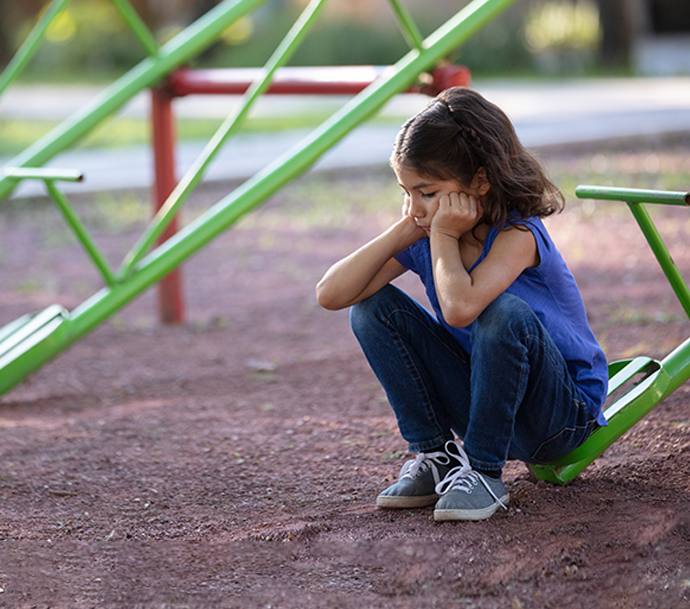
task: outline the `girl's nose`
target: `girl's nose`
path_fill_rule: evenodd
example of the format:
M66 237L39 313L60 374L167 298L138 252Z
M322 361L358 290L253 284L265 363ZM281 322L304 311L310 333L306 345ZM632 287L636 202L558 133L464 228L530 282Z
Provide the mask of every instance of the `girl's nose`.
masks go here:
M412 197L411 196L409 205L410 215L416 218L422 218L425 214L425 210L423 206Z

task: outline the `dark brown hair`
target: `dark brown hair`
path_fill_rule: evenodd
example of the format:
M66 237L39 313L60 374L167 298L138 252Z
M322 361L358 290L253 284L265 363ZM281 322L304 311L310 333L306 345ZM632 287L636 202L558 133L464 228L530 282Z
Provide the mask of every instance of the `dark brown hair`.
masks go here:
M485 169L490 188L486 196L483 221L499 229L509 223L532 216L543 217L561 210L564 204L563 196L557 187L549 180L539 162L520 142L509 119L502 110L475 91L462 87L455 87L442 92L424 109L405 123L398 134L391 159L391 166L411 169L427 178L446 180L454 179L464 186L469 186L480 167Z

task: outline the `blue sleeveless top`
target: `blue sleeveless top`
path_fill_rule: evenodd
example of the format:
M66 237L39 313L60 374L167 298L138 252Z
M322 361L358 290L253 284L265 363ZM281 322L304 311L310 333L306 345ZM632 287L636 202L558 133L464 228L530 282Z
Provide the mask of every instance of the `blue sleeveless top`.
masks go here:
M536 267L525 269L505 291L524 300L534 311L554 341L565 360L570 374L586 402L589 411L601 426L606 426L606 421L600 409L606 398L608 383L608 369L605 355L589 326L583 301L575 280L540 219L532 218L520 222L532 232L536 240L540 262ZM425 287L431 305L439 321L458 341L467 352L471 354L470 326L463 328L451 327L443 317L434 286L429 238L424 238L394 257L405 267L418 274ZM482 253L470 270L485 259L499 232L492 226L484 242Z

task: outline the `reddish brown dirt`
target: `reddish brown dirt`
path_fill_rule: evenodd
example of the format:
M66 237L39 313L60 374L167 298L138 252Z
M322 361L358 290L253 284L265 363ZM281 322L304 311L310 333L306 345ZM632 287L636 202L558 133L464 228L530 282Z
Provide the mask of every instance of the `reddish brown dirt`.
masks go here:
M532 481L524 465L510 462L505 472L511 508L481 523L434 523L431 509L385 511L375 508L375 495L395 478L406 452L388 405L349 331L346 312L328 314L316 305L312 288L327 266L384 227L391 217L361 212L340 227L304 227L291 216L278 224L260 219L279 216L283 200L279 195L252 223L228 232L184 266L188 323L177 328L155 324L155 292L147 294L0 399L0 607L345 607L372 608L467 607L498 608L686 607L690 599L690 389L684 385L567 487ZM661 358L690 334L690 326L634 226L622 212L586 214L577 204L548 223L581 286L595 328L611 359L639 353ZM0 296L0 325L56 301L72 309L99 283L79 248L69 240L53 238L52 221L28 221L18 213L3 220ZM687 216L661 217L685 275L690 277ZM98 231L97 240L114 260L135 240L139 230Z

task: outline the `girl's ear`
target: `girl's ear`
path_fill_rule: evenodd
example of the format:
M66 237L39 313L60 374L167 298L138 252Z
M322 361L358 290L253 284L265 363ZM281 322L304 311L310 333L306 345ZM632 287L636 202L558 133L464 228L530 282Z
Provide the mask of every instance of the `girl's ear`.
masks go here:
M491 186L488 180L485 168L484 167L480 167L475 174L471 183L470 188L478 190L479 196L483 196L489 192Z

